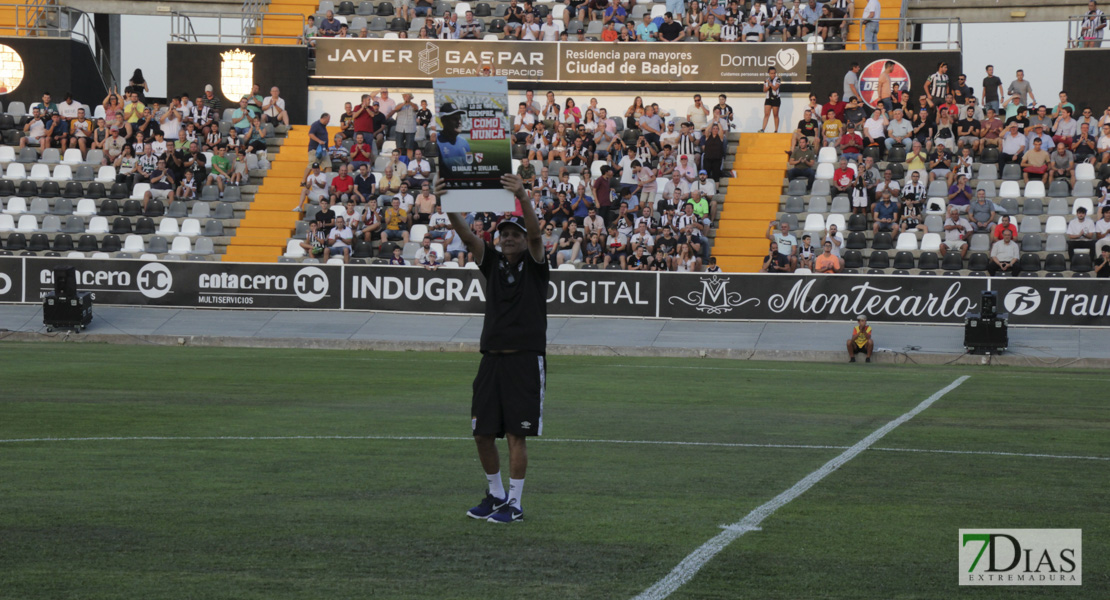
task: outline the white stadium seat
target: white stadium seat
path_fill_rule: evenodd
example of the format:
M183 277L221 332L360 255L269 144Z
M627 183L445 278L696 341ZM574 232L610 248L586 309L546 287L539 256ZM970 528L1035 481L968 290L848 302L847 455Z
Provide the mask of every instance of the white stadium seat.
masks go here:
M1041 181L1030 181L1025 185L1024 196L1027 198L1044 198L1046 193L1044 183Z
M1046 234L1066 234L1067 222L1064 216L1050 216L1047 220L1044 230Z
M122 249L123 252L137 253L141 253L145 250L145 246L143 238L141 235L132 234L125 237Z
M898 235L896 243L896 250L918 250L918 242L915 234L906 232Z
M929 251L934 252L939 251L941 240L941 236L939 233L931 232L930 233L924 234L921 240L920 249L923 251Z
M170 217L164 217L159 224L158 235L166 236L166 237L178 235L180 231L179 228L179 224L176 218Z
M66 150L61 164L74 165L82 164L83 160L80 149L75 148L71 148Z
M37 219L34 215L25 214L20 216L18 223L15 229L16 232L25 233L33 233L39 230Z
M77 204L74 215L79 216L92 216L96 214L97 210L96 202L91 199L80 199Z
M174 238L169 250L169 254L178 255L182 255L190 253L192 249L191 240L187 237L179 236Z
M300 258L305 256L305 250L300 245L300 240L289 240L287 243L287 248L284 254L285 257L294 258Z
M106 217L100 216L95 216L91 218L87 227L87 232L93 234L107 234L109 230L109 225Z
M51 176L50 166L46 164L38 163L31 166L32 167L27 179L38 182L49 180Z

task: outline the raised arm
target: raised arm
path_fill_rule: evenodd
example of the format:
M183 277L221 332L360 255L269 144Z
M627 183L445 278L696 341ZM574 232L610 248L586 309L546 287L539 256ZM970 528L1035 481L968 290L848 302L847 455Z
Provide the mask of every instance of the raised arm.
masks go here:
M540 226L531 197L525 192L522 178L517 175L507 174L501 176L501 182L505 190L512 192L520 203L526 228L526 236L530 253L535 262L544 262L544 248Z
M448 217L452 224L455 234L459 236L468 250L472 255L476 263L481 264L484 257L485 244L482 239L475 235L466 222L464 217L461 213L451 212ZM447 191L446 184L444 178L439 178L435 186L435 194L442 204Z

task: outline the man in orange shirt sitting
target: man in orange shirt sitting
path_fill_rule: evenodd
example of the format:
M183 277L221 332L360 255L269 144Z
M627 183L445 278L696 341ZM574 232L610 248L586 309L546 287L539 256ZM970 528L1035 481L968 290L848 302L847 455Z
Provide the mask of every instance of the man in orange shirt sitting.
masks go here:
M871 362L871 357L874 346L872 336L872 331L864 315L857 316L857 324L853 329L852 337L847 342L847 348L850 358L849 362L856 362L855 354L866 353L866 362Z
M825 241L823 247L823 253L816 258L815 265L816 272L821 273L836 273L840 271L841 267L840 258L832 254L832 243L829 241Z

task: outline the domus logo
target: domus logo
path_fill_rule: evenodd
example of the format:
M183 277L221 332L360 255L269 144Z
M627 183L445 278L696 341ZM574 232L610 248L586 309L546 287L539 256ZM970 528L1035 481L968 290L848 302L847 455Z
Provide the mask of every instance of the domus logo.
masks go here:
M887 59L879 59L868 64L861 72L859 78L859 90L862 95L861 100L870 107L874 108L879 105L879 80L885 65L888 61L894 63L894 68L890 74L891 84L899 84L900 89L904 91L910 89L911 82L909 72L901 63Z
M1015 316L1020 316L1027 315L1033 312L1040 306L1041 300L1041 296L1039 292L1033 288L1028 286L1021 286L1015 288L1008 293L1004 300L1004 305L1007 312Z
M775 59L780 68L785 71L788 71L798 64L800 57L799 53L794 48L785 48L778 51L775 56Z

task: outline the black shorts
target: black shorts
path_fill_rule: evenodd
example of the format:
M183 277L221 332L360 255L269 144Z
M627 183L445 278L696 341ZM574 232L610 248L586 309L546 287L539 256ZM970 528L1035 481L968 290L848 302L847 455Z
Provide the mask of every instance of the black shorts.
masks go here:
M781 98L766 98L764 105L774 107L781 107Z
M534 352L517 352L506 354L487 353L483 355L477 375L473 383L472 414L472 434L477 435L494 435L504 437L506 433L522 436L537 436L542 434L543 405L546 376L546 355Z
M866 345L862 347L857 344L853 342L852 346L853 354L867 353Z

